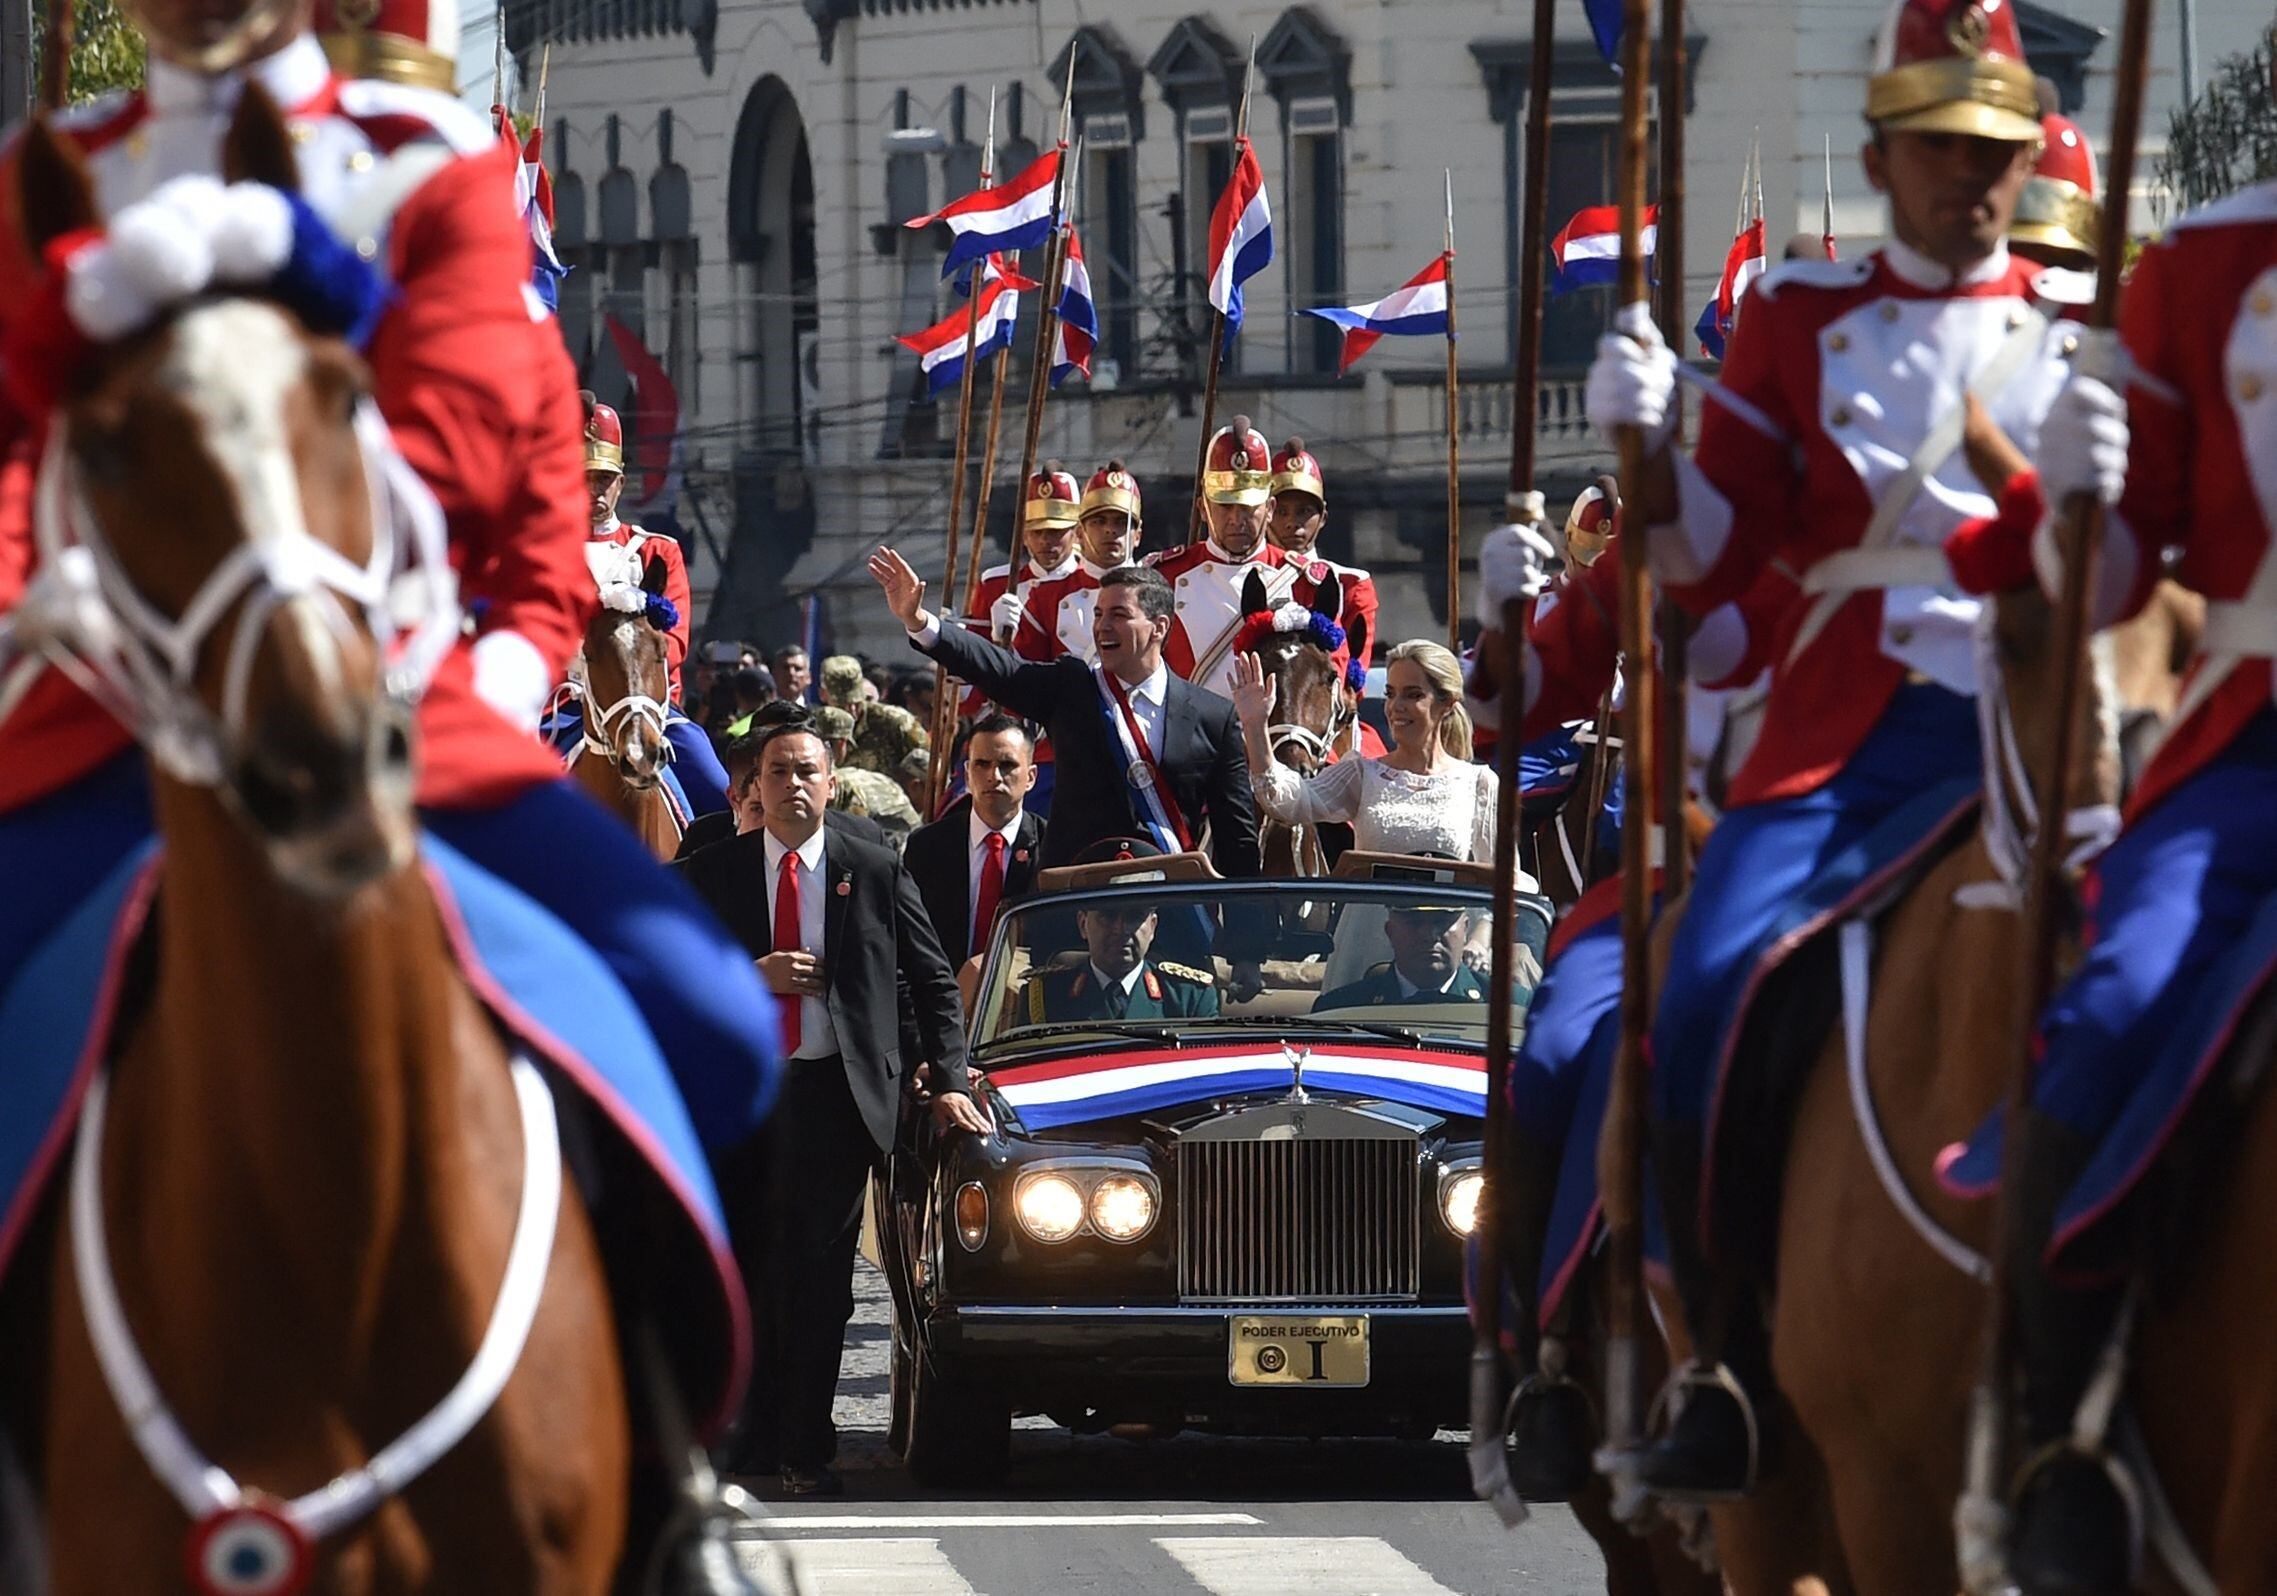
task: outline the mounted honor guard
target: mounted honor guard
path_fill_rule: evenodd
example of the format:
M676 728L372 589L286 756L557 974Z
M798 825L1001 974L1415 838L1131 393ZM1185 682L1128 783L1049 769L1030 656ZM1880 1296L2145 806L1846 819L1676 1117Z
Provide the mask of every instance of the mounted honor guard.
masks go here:
M1757 1281L1741 1278L1744 1257L1759 1254L1778 1196L1763 1149L1780 1115L1740 1038L1757 993L1798 946L1857 902L1824 873L1842 855L1895 866L1920 844L1929 797L1971 803L1982 781L1976 708L1978 602L1961 589L1949 538L2035 508L2012 493L1995 506L1960 451L1965 412L1976 410L2028 453L2065 374L2068 340L2035 307L2038 266L2011 255L2005 236L2040 150L2040 112L2013 5L1997 0L1898 0L1890 12L1867 98L1866 175L1889 198L1892 242L1863 258L1776 266L1753 288L1690 457L1672 447L1676 363L1643 305L1624 307L1591 368L1588 413L1605 435L1638 428L1647 460L1633 515L1661 585L1700 616L1743 594L1774 561L1797 573L1803 590L1776 640L1763 730L1706 842L1671 950L1651 1035L1651 1147L1675 1281L1699 1356L1678 1375L1672 1422L1641 1461L1644 1483L1667 1495L1708 1500L1750 1490L1768 1434L1769 1346ZM1806 891L1815 911L1799 930L1786 923Z
M1073 479L1054 462L1031 479L1024 494L1019 538L1025 557L1016 565L1008 563L987 568L980 578L971 619L1000 644L1011 647L1027 594L1039 585L1068 574L1075 566L1079 511L1073 502ZM976 714L982 701L975 694L968 698L966 714Z
M2061 592L2064 558L2056 532L2067 500L2091 492L2106 506L2087 625L2104 628L2141 610L2164 569L2209 600L2206 628L2169 731L2129 799L2122 831L2090 868L2081 959L2041 1017L2018 1186L2010 1198L2013 1320L2022 1368L2023 1476L2014 1483L2009 1572L2025 1592L2133 1590L2146 1492L2085 1418L2090 1382L2114 1337L2137 1262L2123 1233L2145 1208L2138 1193L2180 1139L2196 1169L2235 1171L2221 1203L2251 1203L2246 1123L2262 1113L2246 1099L2244 1050L2267 1050L2267 1030L2246 1016L2265 997L2277 887L2277 601L2277 190L2266 180L2183 216L2140 256L2122 296L2117 335L2085 333L2075 374L2047 418L2035 460L2047 509L2031 548L2043 590ZM1988 1132L1939 1161L1949 1187L1978 1195L2002 1178L1999 1138ZM2227 1366L2249 1380L2260 1356L2241 1338ZM2198 1387L2217 1406L2237 1384L2227 1376ZM2217 1122L2214 1141L2191 1141L2186 1125ZM2203 1227L2232 1225L2206 1204Z
M382 599L348 589L335 564L215 567L239 573L245 616L303 593L329 604L344 630L412 625L390 608L417 591L420 669L399 666L413 731L343 779L408 784L430 879L455 883L468 924L543 923L598 984L587 1012L626 1016L625 1048L579 1080L606 1113L638 1117L612 1064L651 1068L673 1124L648 1141L667 1206L686 1209L708 1270L728 1242L696 1140L722 1151L752 1136L771 1096L776 1058L772 1006L746 955L619 823L574 789L533 731L597 601L578 513L582 413L558 332L532 312L529 235L514 200L518 153L449 93L457 19L446 3L376 4L359 30L366 48L439 67L438 87L338 73L296 7L133 1L128 8L151 45L146 85L56 114L0 155L0 623L0 865L13 885L0 904L0 1013L52 938L96 915L135 913L114 897L142 859L162 860L154 786L178 806L232 799L249 848L303 846L296 825L322 836L330 794L269 785L242 753L247 731L160 669L126 675L101 623L121 627L124 575L96 576L71 556L118 533L83 503L73 386L138 334L169 344L200 387L175 396L186 427L213 429L198 401L242 378L242 363L339 340L339 394L364 403L344 469L359 473L405 567ZM721 1382L732 1387L742 1304L728 1305L729 1269L684 1321L697 1338L719 1329ZM507 1025L547 1007L516 980L493 989ZM256 319L274 345L216 349L211 338ZM39 1182L0 1166L0 1203L36 1201ZM78 1097L15 1107L67 1126ZM252 468L264 469L291 445L262 440ZM273 385L304 398L314 379L297 372ZM102 1015L74 1010L59 1025L92 1029ZM192 616L166 635L209 641ZM0 1051L18 1061L28 1039L11 1032ZM482 617L471 638L458 625L461 605ZM0 1213L0 1249L23 1229Z
M2095 153L2081 127L2052 110L2042 117L2043 148L2009 231L2010 246L2015 253L2045 268L2033 286L2044 310L2051 318L2078 317L2094 299L2097 242L2101 231L2101 186Z
M1173 588L1175 621L1163 657L1173 672L1194 684L1230 698L1235 638L1246 618L1299 598L1294 591L1299 573L1265 535L1271 512L1271 452L1244 415L1213 436L1206 453L1202 484L1209 533L1204 540L1150 559Z
M1271 480L1272 508L1267 535L1314 590L1325 590L1329 574L1336 578L1341 603L1331 617L1344 628L1347 652L1347 684L1356 700L1364 695L1377 634L1379 598L1370 572L1327 560L1316 554L1318 541L1327 523L1327 494L1324 469L1301 438L1291 438L1273 459Z
M725 811L729 806L728 779L708 736L680 711L681 669L690 647L693 603L683 550L677 540L621 521L616 514L625 482L623 429L620 414L587 391L579 393L585 412L584 459L589 525L586 558L597 582L607 583L628 555L638 571L652 559L662 562L665 578L661 605L652 607L663 622L670 688L664 736L673 750L672 775L688 802L691 816Z

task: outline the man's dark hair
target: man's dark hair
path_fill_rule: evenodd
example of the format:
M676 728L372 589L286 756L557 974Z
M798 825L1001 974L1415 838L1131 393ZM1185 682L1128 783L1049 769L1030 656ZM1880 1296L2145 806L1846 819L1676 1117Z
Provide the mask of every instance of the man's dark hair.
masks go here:
M739 707L754 707L765 704L772 696L771 679L755 669L744 668L735 670L728 678L728 687L733 699Z
M794 720L785 720L763 727L755 727L747 740L754 744L754 763L763 761L767 749L775 742L784 738L801 735L813 737L823 751L825 768L835 770L836 755L830 739L823 734L813 716L804 716Z
M972 725L965 739L965 747L969 750L970 741L982 735L1018 734L1033 756L1035 737L1027 723L1019 718L1001 711L993 711Z
M1125 566L1107 572L1100 580L1101 590L1119 587L1135 589L1143 615L1150 620L1165 619L1174 611L1174 594L1169 584L1159 571L1147 566Z

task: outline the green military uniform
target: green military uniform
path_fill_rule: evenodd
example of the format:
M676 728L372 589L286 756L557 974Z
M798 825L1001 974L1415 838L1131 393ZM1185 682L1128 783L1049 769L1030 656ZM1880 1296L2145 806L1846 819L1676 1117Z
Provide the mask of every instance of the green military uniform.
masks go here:
M1404 993L1395 966L1388 962L1373 967L1365 978L1325 993L1314 1005L1314 1011L1384 1005L1422 1006L1431 1004L1484 1002L1483 985L1467 967L1457 967L1451 985L1442 992L1418 991L1411 995Z
M929 749L929 734L913 714L893 705L872 702L864 703L852 711L854 718L852 746L844 764L854 769L878 773L891 780L910 753Z
M1127 998L1103 986L1098 973L1088 962L1066 969L1050 969L1029 977L1024 994L1028 1023L1124 1019L1139 1020L1216 1016L1221 1010L1213 976L1201 970L1177 962L1143 960Z
M890 837L904 838L921 823L920 817L900 785L890 777L844 764L836 772L836 785L830 807L846 812L865 815L877 821Z

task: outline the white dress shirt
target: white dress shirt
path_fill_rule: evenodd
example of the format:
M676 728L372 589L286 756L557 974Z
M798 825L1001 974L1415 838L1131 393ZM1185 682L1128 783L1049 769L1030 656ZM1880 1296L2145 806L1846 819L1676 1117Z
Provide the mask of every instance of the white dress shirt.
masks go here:
M1144 681L1134 686L1125 684L1124 690L1132 715L1146 740L1147 750L1159 765L1163 755L1162 742L1166 693L1169 674L1166 665L1158 664L1154 672Z
M825 895L829 890L824 867L826 831L820 827L795 851L800 913L797 937L799 947L821 960L825 953ZM793 1056L798 1059L820 1059L836 1055L840 1049L825 996L804 994L796 999L800 1006L800 1046ZM783 858L793 853L769 830L764 841L771 932Z
M968 816L968 950L975 955L986 952L977 919L980 906L980 886L988 854L987 839L991 834L1003 836L1005 848L1003 866L1007 880L1013 865L1012 851L1016 846L1023 812L1016 812L1011 820L1002 828L991 828L985 823L975 805Z

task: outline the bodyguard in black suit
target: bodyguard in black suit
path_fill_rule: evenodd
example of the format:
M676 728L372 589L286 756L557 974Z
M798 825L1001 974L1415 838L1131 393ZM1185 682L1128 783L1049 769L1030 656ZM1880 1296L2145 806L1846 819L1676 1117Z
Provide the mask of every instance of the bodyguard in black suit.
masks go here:
M1172 593L1159 574L1140 566L1110 571L1102 581L1094 617L1094 640L1102 668L1121 685L1147 735L1152 760L1134 763L1109 731L1098 676L1080 659L1066 655L1044 664L1024 661L984 637L938 620L923 608L924 584L897 553L883 548L870 558L870 569L915 645L994 701L1045 726L1059 767L1042 861L1046 869L1066 864L1101 839L1147 834L1138 794L1145 783L1159 782L1192 838L1210 831L1212 859L1220 874L1232 880L1257 876L1260 868L1257 828L1242 734L1230 700L1187 683L1163 666L1162 648L1171 626Z
M764 827L703 850L682 865L689 880L752 954L781 1004L786 1064L780 1095L759 1144L721 1162L722 1195L756 1241L741 1259L751 1286L758 1357L735 1462L744 1469L777 1465L792 1492L836 1494L831 1410L846 1325L851 1317L853 1259L868 1176L894 1141L909 1073L922 1061L933 1065L934 1116L945 1127L987 1131L966 1076L962 1013L955 982L912 881L890 851L823 825L833 774L828 746L805 725L787 725L773 733L758 757ZM924 1050L922 1059L905 1056L905 1028Z
M913 832L903 852L903 866L916 881L933 927L953 968L984 951L988 927L976 925L993 885L996 911L1033 892L1045 834L1044 824L1022 806L1037 774L1032 740L1020 721L999 713L980 720L965 745L966 794L938 820Z

